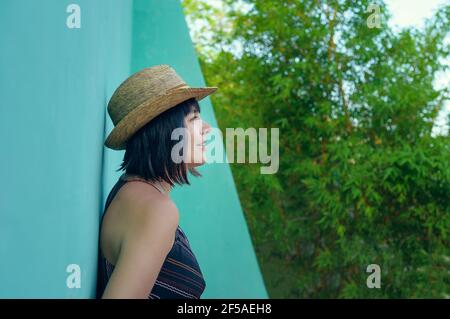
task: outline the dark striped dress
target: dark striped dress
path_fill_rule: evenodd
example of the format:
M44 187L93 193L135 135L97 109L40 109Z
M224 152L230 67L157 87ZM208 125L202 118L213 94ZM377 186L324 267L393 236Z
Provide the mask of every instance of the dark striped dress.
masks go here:
M196 258L191 248L187 237L179 225L176 231L174 243L164 262L154 285L148 295L148 299L199 299L204 290L206 285L200 268ZM102 253L99 244L99 258L97 288L97 298L101 298L108 281L115 267L106 260ZM125 179L126 174L123 174L115 184L108 197L105 206L104 212L105 212L116 194L123 185L128 181L134 179ZM101 220L103 221L103 215Z

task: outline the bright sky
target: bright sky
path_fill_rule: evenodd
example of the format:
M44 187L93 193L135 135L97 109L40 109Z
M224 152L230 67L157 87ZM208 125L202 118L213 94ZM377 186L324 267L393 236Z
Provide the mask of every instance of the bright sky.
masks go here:
M425 18L430 18L433 14L437 7L441 5L446 3L450 3L450 0L385 0L385 2L388 6L390 10L393 15L391 23L392 26L396 25L402 27L410 26L419 27L419 28L423 27L423 22Z
M412 27L422 28L425 19L430 18L439 6L445 4L450 4L450 0L385 0L392 14L392 18L390 22L390 25L395 28ZM447 101L446 106L440 113L436 122L433 132L436 134L448 134L449 129L445 123L446 118L450 112L450 101ZM441 87L450 86L450 73L448 72L444 74L440 74L436 80L436 86ZM450 65L450 59L446 63Z

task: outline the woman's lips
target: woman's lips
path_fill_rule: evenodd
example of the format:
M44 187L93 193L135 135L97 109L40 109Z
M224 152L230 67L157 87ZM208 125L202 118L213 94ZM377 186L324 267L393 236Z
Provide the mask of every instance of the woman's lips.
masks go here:
M202 142L203 143L196 144L202 148L202 152L203 151L206 149L206 145L207 145L212 141L210 140L206 140Z

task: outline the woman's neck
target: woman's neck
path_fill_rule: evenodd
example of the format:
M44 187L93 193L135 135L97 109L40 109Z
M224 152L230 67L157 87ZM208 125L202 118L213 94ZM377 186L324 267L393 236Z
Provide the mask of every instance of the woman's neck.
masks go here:
M121 178L126 180L135 179L140 179L144 181L153 185L163 193L169 195L173 188L169 183L164 180L155 181L146 179L143 177L139 175L135 174L123 173L125 174L122 174Z

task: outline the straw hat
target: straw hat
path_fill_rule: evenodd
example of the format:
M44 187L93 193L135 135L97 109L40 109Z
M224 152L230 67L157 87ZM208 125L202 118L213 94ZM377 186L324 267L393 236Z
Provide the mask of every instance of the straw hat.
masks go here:
M108 113L115 127L113 129L105 141L105 146L112 149L118 150L122 150L126 148L126 143L129 138L151 120L163 112L190 98L194 98L198 101L216 91L218 87L211 87L193 88L187 85L179 75L168 65L163 64L143 69L127 78L115 91L108 104Z

